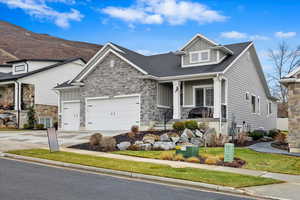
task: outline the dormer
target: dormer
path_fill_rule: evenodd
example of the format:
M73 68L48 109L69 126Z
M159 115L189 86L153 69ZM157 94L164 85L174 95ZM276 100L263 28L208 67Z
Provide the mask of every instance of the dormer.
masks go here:
M43 68L48 66L53 65L60 62L63 62L64 60L45 59L44 59L21 59L23 60L18 60L7 62L7 63L12 65L12 74L15 75L21 74L29 72Z
M181 57L181 66L184 67L195 67L199 66L217 64L219 63L227 57L227 55L231 55L234 53L233 52L224 46L220 45L213 41L200 34L197 34L182 48L177 52Z

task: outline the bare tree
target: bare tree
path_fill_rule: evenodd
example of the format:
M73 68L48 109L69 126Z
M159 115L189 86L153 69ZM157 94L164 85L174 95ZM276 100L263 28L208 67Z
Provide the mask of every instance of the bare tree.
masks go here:
M294 49L289 47L289 45L284 40L277 45L279 46L275 49L269 49L269 53L268 56L274 67L274 72L268 74L269 78L269 82L272 92L273 95L278 98L283 102L281 103L286 103L287 101L287 89L279 83L279 80L288 74L300 65L300 46Z

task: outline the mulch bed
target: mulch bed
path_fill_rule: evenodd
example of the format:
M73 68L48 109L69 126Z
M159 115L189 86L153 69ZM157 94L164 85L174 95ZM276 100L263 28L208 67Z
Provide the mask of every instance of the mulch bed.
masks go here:
M289 148L288 143L274 142L270 144L272 145L271 146L278 149L282 150L289 151Z

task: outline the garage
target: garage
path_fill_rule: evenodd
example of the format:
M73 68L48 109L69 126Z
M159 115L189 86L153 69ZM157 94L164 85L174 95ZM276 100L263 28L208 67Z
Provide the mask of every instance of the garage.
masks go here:
M91 98L86 98L86 126L87 130L129 130L132 125L139 125L140 121L140 100L139 95L130 95L126 96L116 96L112 98L105 97Z
M62 103L62 129L65 131L74 131L79 130L80 126L80 102L78 101L66 101Z

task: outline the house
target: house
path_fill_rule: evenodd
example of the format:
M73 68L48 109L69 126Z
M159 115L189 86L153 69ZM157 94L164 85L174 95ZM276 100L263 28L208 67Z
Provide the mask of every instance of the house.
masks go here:
M67 82L54 88L60 93L60 101L59 112L61 120L61 129L66 130L127 130L133 125L138 125L143 129L150 128L161 122L166 118L169 122L191 118L192 114L199 113L193 116L199 121L205 121L222 133L228 133L233 119L239 128L246 127L253 129L271 129L276 127L276 101L270 94L259 60L252 42L223 45L218 44L198 33L178 51L148 56L143 55L113 43L108 43L91 58L84 68L71 82Z
M300 128L299 124L300 120L300 73L300 67L298 67L286 76L280 80L281 84L288 88L288 140L290 152L299 153L300 153Z
M23 128L23 125L27 123L27 112L30 107L34 106L36 113L37 123L42 123L46 127L52 127L54 122L57 122L57 93L52 88L62 83L66 80L72 80L83 68L85 61L80 58L75 58L71 59L62 60L46 59L25 59L8 62L4 65L0 65L0 127L18 127Z

